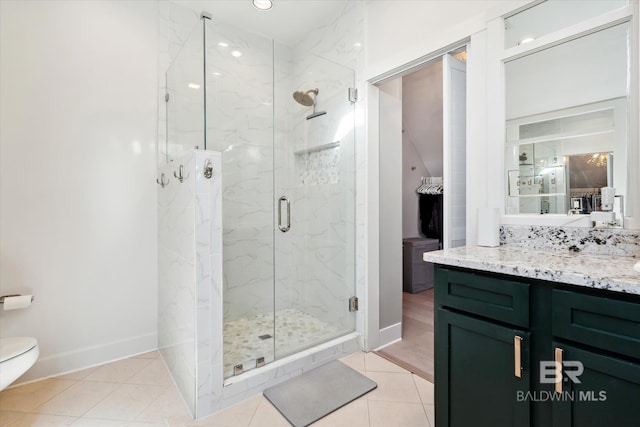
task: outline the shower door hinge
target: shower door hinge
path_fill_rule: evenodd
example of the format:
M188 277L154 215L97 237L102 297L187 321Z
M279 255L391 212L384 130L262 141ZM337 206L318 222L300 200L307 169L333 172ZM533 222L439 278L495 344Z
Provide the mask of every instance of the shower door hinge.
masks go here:
M348 98L351 103L353 103L357 102L358 98L358 92L356 88L349 88L348 91Z
M168 102L170 98L170 97L169 93L166 93L165 96L165 102Z
M354 296L354 297L349 298L349 311L351 312L358 311L358 298Z

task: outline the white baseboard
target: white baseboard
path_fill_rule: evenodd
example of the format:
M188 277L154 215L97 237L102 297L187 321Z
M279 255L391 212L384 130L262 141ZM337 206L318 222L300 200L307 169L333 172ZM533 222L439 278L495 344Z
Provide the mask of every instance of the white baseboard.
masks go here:
M39 358L31 369L30 369L11 386L40 380L100 365L158 349L157 332L145 335L134 337L123 340L80 349Z
M401 340L402 338L402 322L400 322L395 324L388 327L384 328L379 331L379 347L375 350L378 350L389 345Z

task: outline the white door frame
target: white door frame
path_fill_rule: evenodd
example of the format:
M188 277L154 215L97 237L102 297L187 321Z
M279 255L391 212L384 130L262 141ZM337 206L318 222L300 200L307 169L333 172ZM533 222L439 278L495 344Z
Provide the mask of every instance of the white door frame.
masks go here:
M443 56L443 179L445 191L443 197L443 248L447 249L457 246L463 245L466 237L460 235L461 217L466 219L466 207L455 206L454 199L462 193L466 194L466 118L462 120L456 116L454 91L460 92L460 88L456 86L456 80L453 74L456 69L465 73L465 85L464 89L465 99L465 112L466 110L466 64L448 53ZM455 165L462 161L465 163L465 177L454 176ZM459 123L464 121L465 135L464 142L461 139L455 123ZM464 153L460 154L460 148L464 148ZM464 50L469 50L467 45Z
M379 196L380 188L380 169L379 162L380 138L379 125L380 121L379 100L379 89L375 85L410 73L424 64L438 58L452 51L465 46L469 47L470 38L466 38L412 62L388 71L368 80L366 86L367 111L366 115L367 131L366 157L367 161L366 180L367 189L366 200L367 228L366 277L366 311L365 315L366 335L362 348L367 352L386 344L380 341L380 308L380 276L379 272L380 254L380 238L379 234L380 220L379 210L381 201Z

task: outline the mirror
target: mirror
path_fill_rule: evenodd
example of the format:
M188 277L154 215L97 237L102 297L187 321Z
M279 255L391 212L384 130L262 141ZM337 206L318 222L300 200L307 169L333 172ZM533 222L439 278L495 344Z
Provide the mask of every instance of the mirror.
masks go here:
M600 187L616 187L616 194L625 195L627 187L627 161L612 162L613 158L626 159L628 135L629 51L629 23L625 22L530 54L505 63L506 127L505 161L507 214L551 214L588 213L599 208Z

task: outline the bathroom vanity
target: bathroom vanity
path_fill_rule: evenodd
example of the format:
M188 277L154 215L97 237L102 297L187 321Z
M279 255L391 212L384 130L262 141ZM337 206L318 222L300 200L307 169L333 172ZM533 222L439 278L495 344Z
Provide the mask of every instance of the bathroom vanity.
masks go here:
M544 251L502 246L497 248L466 247L424 254L424 260L436 264L435 281L435 401L437 426L462 426L481 425L502 426L637 426L640 419L640 274L632 270L637 258Z

